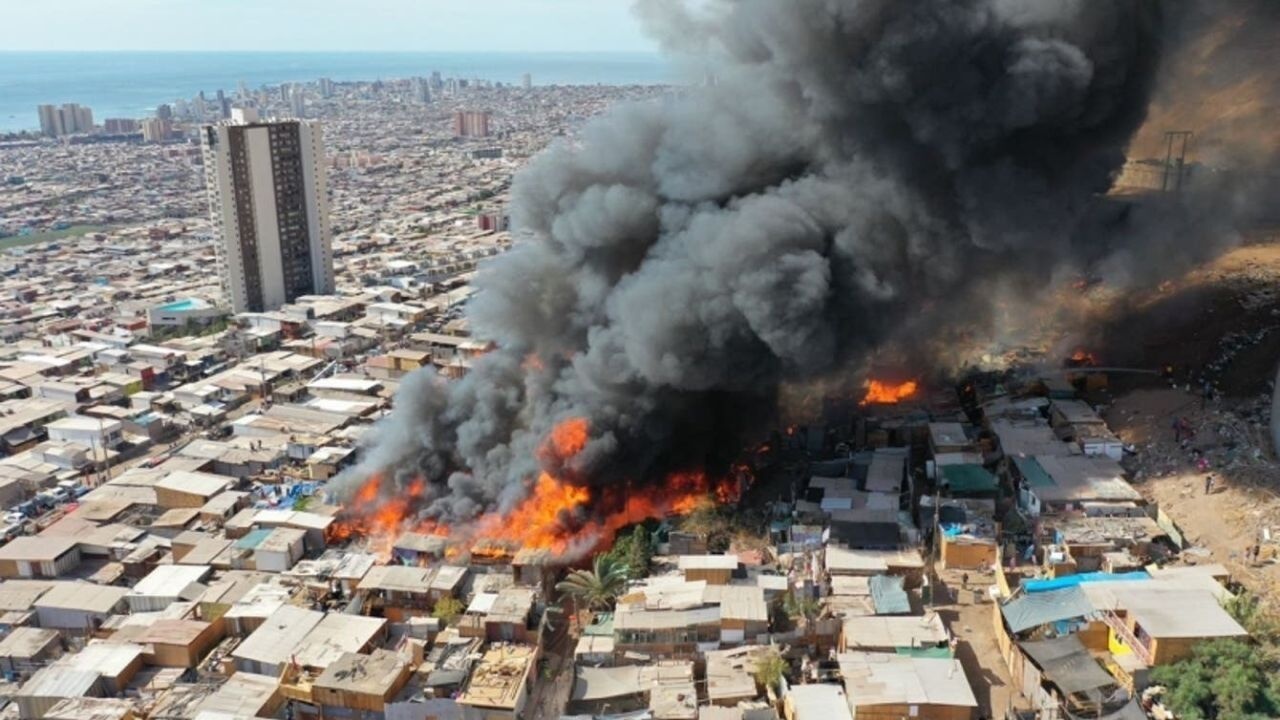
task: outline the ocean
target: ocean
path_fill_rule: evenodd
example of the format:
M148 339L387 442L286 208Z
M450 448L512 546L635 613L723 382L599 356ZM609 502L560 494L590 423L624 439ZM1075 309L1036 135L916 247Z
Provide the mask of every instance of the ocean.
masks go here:
M107 118L140 118L150 116L157 105L195 96L202 89L210 96L220 88L233 95L242 80L251 88L288 82L314 81L324 76L336 81L389 79L429 75L436 70L446 77L477 78L507 83L520 83L523 74L530 73L535 85L562 84L661 84L675 81L675 70L657 55L622 53L517 53L225 52L0 52L0 132L39 129L36 105L75 102L92 109L96 124Z

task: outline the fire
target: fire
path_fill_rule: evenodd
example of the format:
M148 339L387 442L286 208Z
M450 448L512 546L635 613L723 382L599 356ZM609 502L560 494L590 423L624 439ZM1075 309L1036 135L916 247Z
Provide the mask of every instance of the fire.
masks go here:
M1068 360L1068 365L1072 367L1093 367L1098 365L1097 358L1091 353L1083 349L1077 349Z
M571 418L560 423L552 430L547 443L547 451L562 460L567 460L576 456L587 444L589 436L589 426L586 420L581 418Z
M873 379L868 381L865 387L867 391L860 405L865 406L871 404L896 404L915 395L919 388L917 381L908 381L897 384Z
M476 555L497 557L508 548L546 549L560 555L592 551L609 543L620 529L647 519L687 514L705 505L736 502L751 479L749 467L739 466L730 476L713 482L701 471L671 473L662 484L631 487L624 481L585 487L543 471L529 486L526 498L507 511L490 511L463 526L449 527L414 517L414 513L430 491L420 479L390 497L380 475L371 476L357 491L330 533L336 541L363 537L369 550L387 560L397 537L407 531L446 536ZM589 441L589 425L584 419L573 418L559 423L549 435L541 453L562 462L576 456Z

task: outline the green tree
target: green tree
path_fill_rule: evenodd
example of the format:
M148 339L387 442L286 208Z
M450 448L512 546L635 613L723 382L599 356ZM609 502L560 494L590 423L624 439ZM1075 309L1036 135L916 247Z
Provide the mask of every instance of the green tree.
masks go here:
M451 624L464 612L465 608L461 601L451 596L446 595L437 601L432 611L432 616L438 619L446 625Z
M1219 639L1196 645L1191 657L1177 663L1155 668L1152 674L1153 682L1166 686L1165 702L1178 716L1187 720L1246 720L1280 717L1280 667L1253 643L1237 639Z
M627 578L641 578L647 576L654 549L650 532L642 525L637 525L632 532L618 537L613 546L606 555L611 561L622 565L627 569Z
M783 610L792 621L797 623L813 621L821 610L819 602L807 594L798 594L793 588L783 596Z
M776 650L771 649L767 652L760 654L756 659L753 675L757 683L764 688L772 688L777 689L780 682L790 667Z
M600 554L594 557L592 570L574 570L563 580L555 586L558 591L571 597L577 605L595 610L601 610L610 608L625 588L628 577L628 567L606 554Z

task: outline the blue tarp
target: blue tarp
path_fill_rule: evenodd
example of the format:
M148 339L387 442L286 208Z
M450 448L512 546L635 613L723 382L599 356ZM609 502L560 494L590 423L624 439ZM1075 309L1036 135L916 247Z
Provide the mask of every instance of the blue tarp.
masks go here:
M1007 624L1012 632L1017 633L1039 626L1086 616L1092 613L1094 608L1079 586L1070 586L1062 589L1034 594L1023 594L1004 604L1001 609Z
M901 615L910 614L911 610L909 598L904 588L904 578L896 576L877 575L869 579L869 588L874 608L877 615Z
M1083 573L1052 579L1030 580L1023 580L1022 585L1023 589L1029 593L1044 592L1079 586L1084 583L1119 581L1138 581L1151 579L1145 571L1134 571L1132 572L1115 574L1100 572Z

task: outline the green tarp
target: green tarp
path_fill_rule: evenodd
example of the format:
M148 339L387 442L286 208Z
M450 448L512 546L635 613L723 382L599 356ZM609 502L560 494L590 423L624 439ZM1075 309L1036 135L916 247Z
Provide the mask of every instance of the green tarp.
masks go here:
M1022 476L1031 487L1045 487L1052 486L1056 484L1053 479L1033 457L1012 457L1013 461Z
M942 465L942 472L945 484L950 488L950 492L952 496L967 495L988 495L995 494L998 484L996 477L980 465L969 464Z

